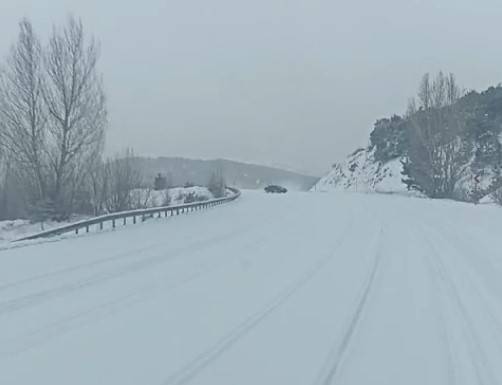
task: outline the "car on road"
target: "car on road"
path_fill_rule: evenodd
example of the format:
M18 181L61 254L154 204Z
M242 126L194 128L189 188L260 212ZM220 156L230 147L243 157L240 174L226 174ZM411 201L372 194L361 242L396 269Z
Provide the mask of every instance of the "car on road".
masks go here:
M286 193L288 190L284 187L277 185L269 185L264 188L265 192L270 193Z

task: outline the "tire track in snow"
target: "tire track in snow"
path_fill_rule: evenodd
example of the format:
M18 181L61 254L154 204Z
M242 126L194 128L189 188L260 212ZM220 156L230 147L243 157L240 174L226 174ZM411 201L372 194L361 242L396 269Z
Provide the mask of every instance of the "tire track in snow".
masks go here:
M113 256L104 258L90 262L53 271L24 278L16 281L0 284L0 292L3 291L46 279L65 275L69 273L84 271L91 268L122 260L126 258L147 259L143 256L137 254L161 247L170 242L170 239L166 239L161 242L157 242L153 244L130 251L126 251ZM257 225L256 221L245 224L231 229L228 233L222 234L221 236L199 241L200 242L220 242L221 237L226 237L226 239L245 238L249 232L253 230ZM276 227L277 223L272 220L266 218L259 223L261 233L267 234L271 233L270 228ZM290 212L288 217L284 220L296 218L295 212ZM99 233L96 235L106 235L106 233ZM56 242L62 240L60 239L53 241ZM71 238L67 240L73 240ZM13 249L11 248L6 251ZM177 250L172 251L176 252Z
M46 341L79 327L86 325L93 321L102 319L119 311L123 308L127 308L146 299L148 294L153 291L160 289L165 293L177 289L186 285L207 274L217 270L225 266L233 253L229 253L223 260L213 263L208 266L197 266L197 271L187 274L183 277L179 278L174 282L169 283L163 282L151 283L135 289L121 296L84 310L74 312L44 326L36 329L17 337L11 339L0 341L0 356L15 354L23 352L31 348L42 344ZM268 238L272 238L274 232L269 230L271 223L267 222L267 226L261 228L260 234L263 232ZM239 238L246 235L247 231L239 231ZM256 242L253 242L250 247L256 246ZM246 230L254 226L246 226Z
M149 268L155 267L179 257L189 252L202 250L207 247L215 245L224 242L234 234L240 233L236 229L234 232L195 243L186 247L182 247L167 253L158 254L150 257L139 259L141 260L107 271L102 271L98 273L77 281L33 293L5 301L0 303L0 317L29 307L38 305L49 300L69 295L84 289L105 283L111 280L120 278L125 275Z
M77 272L85 270L127 258L132 257L140 259L143 256L137 254L148 251L166 244L166 241L156 244L117 254L113 256L97 260L87 263L69 267L45 273L31 276L26 278L0 285L0 292L5 290L43 280L48 278L52 278L68 274L69 273Z
M69 273L84 271L91 268L122 260L128 258L132 258L141 259L146 257L137 254L159 248L169 243L170 239L165 239L161 242L157 242L153 244L120 253L115 255L90 262L56 270L41 274L35 275L11 282L0 285L0 292L2 291L34 282L65 275ZM246 235L255 225L248 225L233 229L226 235L228 238L238 236ZM213 238L208 240L211 241Z
M457 383L454 362L454 355L452 347L452 341L451 334L448 330L443 297L436 295L433 299L437 316L443 345L446 353L448 380L448 385L454 385ZM429 253L424 253L423 257L428 274L436 293L442 293L441 283L433 266ZM418 226L414 226L414 234L419 234L420 230Z
M134 305L143 301L148 293L154 290L162 287L164 294L182 287L194 281L204 275L225 265L226 261L220 261L220 262L190 274L175 282L170 284L159 283L146 286L133 290L119 297L84 310L70 314L49 324L35 330L30 331L24 335L7 340L0 340L0 357L5 356L9 356L21 353L44 343L44 342L77 328L85 326L94 321L100 320L116 313L122 309L127 309Z
M441 256L441 254L431 240L431 232L423 227L422 229L424 241L431 253L429 260L433 267L436 275L439 278L443 292L450 301L451 305L455 308L459 318L462 322L462 327L470 354L469 353L478 385L488 385L495 384L491 370L487 365L486 354L479 342L479 337L471 317L464 303L454 282L448 273ZM428 232L430 236L425 236Z
M324 367L321 371L315 383L317 385L331 385L335 381L354 335L360 322L366 306L378 272L382 257L379 251L379 248L383 234L383 229L381 226L372 243L372 254L374 254L373 263L367 276L363 284L355 306L340 340L331 351L325 361Z
M343 244L347 234L349 234L353 226L353 220L345 230L342 235L336 242L333 250L326 256L321 259L309 270L302 275L300 277L260 310L250 316L243 322L207 349L199 354L189 362L170 375L163 385L182 385L188 383L214 361L227 351L241 339L258 326L264 320L281 307L310 281L337 255L337 251Z
M478 270L467 267L463 268L465 269L463 280L464 280L470 283L471 293L475 293L479 300L479 303L483 305L484 312L488 314L493 322L493 326L498 337L496 340L499 351L502 355L502 313L498 310L500 303L494 299L486 286L487 279L481 275ZM466 253L466 246L470 251L473 244L464 244L462 239L457 235L452 233L448 236L445 234L450 232L448 228L441 227L441 233L437 235L444 242L452 247L459 255L463 256L466 261L468 261L470 256L474 255L483 255L484 251L479 254L474 252L470 255ZM489 259L485 259L487 264L486 268L494 270L498 273L499 271L491 262ZM481 245L477 245L478 249L486 250L484 245L482 243ZM471 239L472 243L475 241Z

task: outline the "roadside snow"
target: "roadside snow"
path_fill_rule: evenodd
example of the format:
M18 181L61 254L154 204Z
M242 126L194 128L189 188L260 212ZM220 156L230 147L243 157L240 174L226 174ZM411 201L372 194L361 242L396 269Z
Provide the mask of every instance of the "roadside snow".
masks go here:
M89 218L85 216L74 216L72 220L64 222L46 221L43 223L33 223L28 220L21 219L0 221L0 246L7 244L12 241L34 233L62 226L63 225Z
M151 189L137 189L132 191L133 202L137 202L138 206L149 208L170 205L176 205L186 203L185 201L190 194L197 200L208 200L214 198L213 194L209 191L207 187L199 186L194 186L192 187L176 187L158 191Z
M147 189L138 189L133 191L133 202L135 202L141 207L149 208L170 205L177 205L184 204L187 198L191 194L197 201L213 199L213 195L206 187L198 186L192 187L179 187L158 191ZM90 218L88 216L76 215L68 221L63 222L49 221L42 223L32 223L28 220L21 219L0 221L0 247L4 246L12 241L44 230L48 230Z
M343 162L335 164L330 172L319 181L311 190L319 192L336 191L369 192L396 193L411 195L402 181L402 165L400 159L396 159L384 164L375 161L373 151L366 149L359 149L350 156Z
M502 293L501 210L495 207L376 194L323 194L291 193L279 195L245 191L239 200L213 209L109 232L0 251L0 384L18 385L87 384L128 385L147 384L170 385L258 385L362 385L447 385L502 384Z

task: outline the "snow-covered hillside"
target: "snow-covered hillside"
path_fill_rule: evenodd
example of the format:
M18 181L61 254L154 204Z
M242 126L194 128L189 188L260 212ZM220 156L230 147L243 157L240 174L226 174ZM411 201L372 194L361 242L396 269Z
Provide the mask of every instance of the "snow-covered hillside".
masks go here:
M367 148L360 148L349 156L342 162L334 164L331 170L314 185L311 191L318 192L336 191L365 192L394 193L417 197L423 195L418 192L408 190L406 185L403 181L402 168L402 158L396 158L384 163L375 161L374 150ZM463 176L456 186L456 196L461 199L478 194L482 194L478 198L483 202L489 202L494 201L488 193L490 186L494 183L496 176L492 169L478 170L476 175L471 168L466 168Z
M406 186L402 181L402 165L400 159L396 159L384 164L375 161L373 151L361 148L356 151L352 154L343 162L334 164L331 171L326 175L320 179L318 183L312 188L312 191L347 191L370 192L403 193L409 193Z
M334 385L445 385L502 384L502 258L500 238L502 211L495 206L466 204L375 194L325 194L291 193L280 195L245 191L239 200L216 208L170 219L163 218L109 232L94 234L0 251L0 385L100 384L113 385L155 384L160 385Z

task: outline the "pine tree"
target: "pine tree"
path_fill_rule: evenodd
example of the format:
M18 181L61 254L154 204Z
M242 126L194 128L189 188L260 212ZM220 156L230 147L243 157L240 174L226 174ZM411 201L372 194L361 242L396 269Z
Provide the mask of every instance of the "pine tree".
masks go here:
M225 196L226 190L226 183L221 171L216 171L218 172L213 173L208 184L208 190L212 193L215 198L220 198Z

